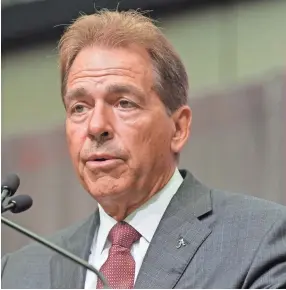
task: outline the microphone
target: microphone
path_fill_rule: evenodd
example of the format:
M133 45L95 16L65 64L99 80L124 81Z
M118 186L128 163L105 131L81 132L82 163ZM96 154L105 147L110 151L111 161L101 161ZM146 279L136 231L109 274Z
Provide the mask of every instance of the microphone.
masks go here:
M7 177L1 184L1 205L7 197L10 197L14 195L14 194L17 190L20 184L20 180L18 176L15 174L11 174L7 176Z
M110 288L103 274L91 265L82 259L73 254L66 250L54 244L23 227L9 220L2 216L1 217L1 222L7 226L21 233L39 243L45 246L63 256L72 261L96 274L101 281L105 290ZM24 211L28 209L32 206L32 200L30 196L24 195L20 195L11 200L8 204L4 209L10 210L18 213Z
M32 198L28 195L19 195L9 200L7 205L4 208L1 204L1 213L3 213L9 210L13 213L19 213L27 210L32 206L33 202Z

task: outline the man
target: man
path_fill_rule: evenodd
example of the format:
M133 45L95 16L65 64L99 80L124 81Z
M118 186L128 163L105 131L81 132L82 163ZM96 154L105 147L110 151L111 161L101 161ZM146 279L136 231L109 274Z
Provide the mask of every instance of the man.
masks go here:
M286 210L283 206L248 196L227 193L207 188L187 171L177 169L180 152L188 140L192 117L191 110L187 104L188 78L181 60L159 30L148 18L136 12L114 12L104 11L95 15L83 16L70 26L60 41L60 59L62 78L62 95L66 113L66 132L70 154L81 184L99 204L97 212L83 222L59 233L50 240L87 261L103 273L112 288L286 288ZM102 288L102 284L93 274L59 255L38 245L31 245L2 259L2 288L84 288L89 289Z

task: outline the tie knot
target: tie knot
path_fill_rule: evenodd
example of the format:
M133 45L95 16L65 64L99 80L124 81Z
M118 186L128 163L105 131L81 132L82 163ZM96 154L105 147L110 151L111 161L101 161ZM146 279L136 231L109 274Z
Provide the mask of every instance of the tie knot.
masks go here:
M125 222L119 222L110 230L109 237L108 237L112 244L113 245L119 245L126 248L130 249L133 243L139 240L141 236L132 226Z

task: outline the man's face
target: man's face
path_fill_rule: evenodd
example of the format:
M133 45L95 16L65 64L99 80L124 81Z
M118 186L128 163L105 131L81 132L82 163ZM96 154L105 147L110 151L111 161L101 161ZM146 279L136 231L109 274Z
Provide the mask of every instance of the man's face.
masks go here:
M77 56L69 72L64 100L66 108L66 131L69 149L73 163L81 182L87 191L97 200L108 197L113 200L125 196L131 196L135 198L138 193L147 195L152 188L173 170L175 165L174 154L171 144L175 129L173 119L167 113L165 107L153 89L154 81L153 67L146 51L136 46L126 48L118 48L114 49L95 47L84 48Z

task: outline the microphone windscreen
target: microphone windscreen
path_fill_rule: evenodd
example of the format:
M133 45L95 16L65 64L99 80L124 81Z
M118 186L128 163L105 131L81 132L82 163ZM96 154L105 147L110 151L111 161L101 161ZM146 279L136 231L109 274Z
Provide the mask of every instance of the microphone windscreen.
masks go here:
M1 192L4 188L8 188L10 191L12 195L16 192L20 184L20 180L18 176L19 175L13 174L9 174L3 181L1 184Z
M8 204L14 203L14 207L10 209L12 213L19 213L27 210L32 206L33 202L32 198L28 195L19 195L9 200Z

